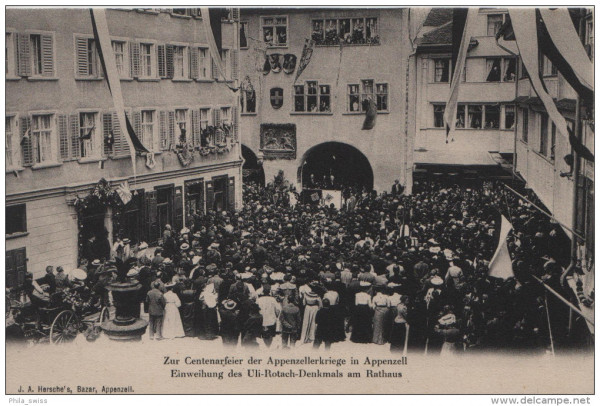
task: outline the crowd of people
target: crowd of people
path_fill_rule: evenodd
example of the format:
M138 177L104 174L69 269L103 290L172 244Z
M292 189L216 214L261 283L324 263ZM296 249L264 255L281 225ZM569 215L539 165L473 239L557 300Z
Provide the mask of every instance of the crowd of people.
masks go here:
M142 286L140 299L150 319L150 339L196 337L206 340L221 338L224 345L254 347L261 341L269 348L279 335L283 349L302 344L327 348L342 341L388 345L391 351L450 354L466 351L507 349L545 352L549 347L552 333L554 346L569 342L568 307L546 294L543 286L531 276L537 276L568 298L570 292L560 283L561 271L569 260L569 249L560 226L499 184L470 188L425 181L415 184L412 195L403 194L401 185L395 185L392 193L364 193L347 197L343 208L304 204L286 199L276 199L257 184L244 185L244 204L239 212L212 212L195 216L181 231L166 225L158 248L149 248L146 242L130 249L128 239L116 241L110 261L85 263L80 267L88 274L83 282L100 301L108 301L106 288L120 264L127 264L128 277L138 280ZM489 262L497 248L502 214L513 224L508 243L514 276L505 280L488 276Z

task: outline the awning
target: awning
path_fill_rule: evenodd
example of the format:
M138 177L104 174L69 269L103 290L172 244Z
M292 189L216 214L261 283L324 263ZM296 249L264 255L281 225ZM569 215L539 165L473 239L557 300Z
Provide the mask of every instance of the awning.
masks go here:
M415 150L414 155L414 163L420 165L441 165L464 166L498 166L499 164L491 157L489 152L485 151L475 151L453 150L445 149L447 150Z

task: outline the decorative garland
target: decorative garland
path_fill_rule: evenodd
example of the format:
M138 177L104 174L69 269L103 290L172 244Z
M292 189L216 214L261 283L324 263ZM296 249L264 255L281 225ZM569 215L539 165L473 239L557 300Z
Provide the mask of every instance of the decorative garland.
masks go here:
M124 205L117 191L112 189L110 185L106 179L101 178L89 194L84 197L77 196L75 200L74 205L78 215L82 215L86 210L91 209L111 208L114 210L121 210L124 206Z
M117 191L112 189L110 185L106 179L101 178L88 195L83 197L75 196L74 206L78 216L78 239L79 259L83 258L84 242L83 227L83 219L86 211L103 211L110 207L113 211L112 215L114 227L117 231L120 227L120 222L121 214L125 206L122 201Z

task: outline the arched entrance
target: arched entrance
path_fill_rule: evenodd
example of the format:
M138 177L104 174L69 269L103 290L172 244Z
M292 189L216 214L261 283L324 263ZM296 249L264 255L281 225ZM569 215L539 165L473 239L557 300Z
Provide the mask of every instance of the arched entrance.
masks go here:
M265 175L264 170L261 163L255 153L249 148L242 144L242 155L244 162L242 169L243 173L243 179L244 183L256 183L262 186L266 185L265 184Z
M325 142L309 149L304 155L298 171L299 181L305 189L346 189L350 187L354 188L372 190L373 186L373 170L366 156L353 146L338 142Z

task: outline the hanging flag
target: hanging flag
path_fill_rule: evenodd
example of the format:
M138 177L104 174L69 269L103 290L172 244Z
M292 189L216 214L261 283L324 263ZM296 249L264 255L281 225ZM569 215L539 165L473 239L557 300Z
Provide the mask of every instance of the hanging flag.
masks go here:
M30 127L28 127L21 139L20 141L20 145L23 146L25 143L30 141Z
M208 39L209 51L219 73L224 80L227 80L221 57L221 15L222 11L217 11L223 9L217 9L202 7L200 9L204 28L207 39ZM216 39L215 34L218 38L218 44ZM219 14L218 20L217 18L217 14Z
M374 100L368 99L363 101L363 108L366 112L365 119L363 123L362 130L370 130L374 128L376 122L377 112L377 106Z
M500 278L505 280L511 277L514 277L514 273L512 267L512 263L507 245L507 238L508 234L512 229L512 224L502 215L500 238L498 247L493 257L490 262L488 275L492 277Z
M451 72L455 72L455 69L461 45L467 18L469 8L454 8L452 16L452 43L451 66Z
M539 41L541 51L552 63L575 91L587 102L594 102L594 66L587 54L576 30L567 8L539 8L537 18Z
M134 178L136 178L136 152L148 152L139 139L125 114L125 110L120 81L112 46L106 18L105 9L101 8L92 8L90 10L92 25L96 47L106 81L110 92L112 96L118 121L121 128L127 129L125 138L129 146Z
M305 39L305 43L303 49L300 61L296 72L296 76L294 81L294 85L302 73L310 62L314 49L315 41L311 39Z
M539 66L538 28L537 24L540 20L537 9L521 8L518 9L509 9L510 15L518 49L523 63L529 74L529 79L535 91L542 102L550 118L555 125L561 135L568 139L576 152L581 156L593 162L594 158L593 154L582 144L577 139L568 127L565 119L559 112L553 99L549 94L545 86Z
M211 30L215 42L216 48L220 56L222 49L222 35L221 31L222 25L222 19L227 13L227 9L223 8L218 8L212 7L208 9Z
M458 9L460 14L457 17L457 26L453 26L453 37L461 38L459 47L456 58L456 63L452 72L453 73L448 101L445 108L444 115L444 122L446 130L446 143L448 143L448 136L450 132L454 130L456 122L456 113L460 83L462 74L464 70L466 58L473 31L475 27L474 21L477 17L478 9L473 7L468 9L464 25L461 25L460 13L462 9Z
M93 132L95 128L95 126L94 126L85 134L80 136L79 138L82 140L90 140Z
M128 182L126 181L125 181L119 185L116 189L116 191L124 205L126 205L132 198L132 194L129 188Z

